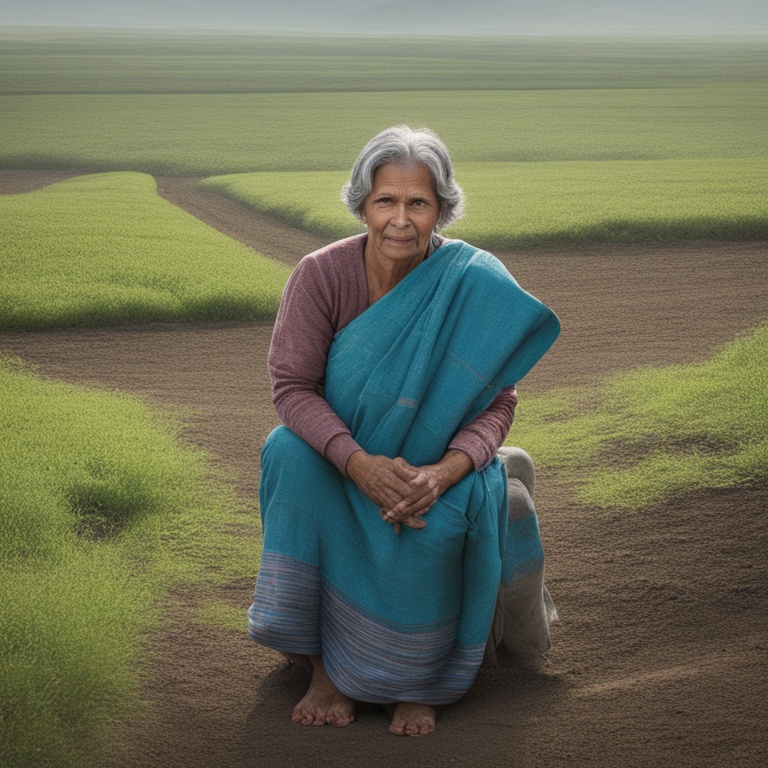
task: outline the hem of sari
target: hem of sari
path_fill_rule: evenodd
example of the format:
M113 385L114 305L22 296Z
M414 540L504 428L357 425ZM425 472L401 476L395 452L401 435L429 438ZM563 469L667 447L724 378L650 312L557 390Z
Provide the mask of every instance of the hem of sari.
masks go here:
M401 625L371 611L320 576L318 567L283 554L265 551L254 601L249 612L249 635L256 642L278 651L306 655L321 655L328 675L339 690L354 700L381 704L406 701L435 705L452 703L462 697L472 685L483 660L486 642L466 646L456 641L458 616L412 625ZM319 590L319 602L305 591L308 585Z

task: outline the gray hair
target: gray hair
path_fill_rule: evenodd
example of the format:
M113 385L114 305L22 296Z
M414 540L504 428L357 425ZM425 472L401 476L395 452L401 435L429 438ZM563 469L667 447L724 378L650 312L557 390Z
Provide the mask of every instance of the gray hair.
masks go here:
M412 129L404 124L384 130L368 142L353 165L350 179L342 188L341 199L353 215L359 218L365 199L372 191L374 174L377 169L391 163L419 164L425 166L431 174L440 206L437 228L445 227L457 220L463 215L464 193L455 181L453 168L447 148L435 133L428 128Z

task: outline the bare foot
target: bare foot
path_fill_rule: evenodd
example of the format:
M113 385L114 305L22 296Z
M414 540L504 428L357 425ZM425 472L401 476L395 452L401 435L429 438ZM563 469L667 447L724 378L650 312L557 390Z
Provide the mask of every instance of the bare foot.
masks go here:
M319 726L329 724L340 727L348 726L354 719L354 701L339 691L332 682L326 673L321 656L308 657L312 665L312 679L307 693L295 707L292 716L292 721L305 725L315 725Z
M407 702L401 702L395 705L390 705L386 707L392 718L390 732L399 735L407 735L411 736L426 735L433 733L435 729L435 710L429 705Z

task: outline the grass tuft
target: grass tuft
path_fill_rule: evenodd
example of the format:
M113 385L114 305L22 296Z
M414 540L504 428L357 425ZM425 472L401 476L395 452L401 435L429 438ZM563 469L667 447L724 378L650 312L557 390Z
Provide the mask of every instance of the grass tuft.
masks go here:
M718 488L768 481L768 367L768 324L727 345L709 361L694 365L646 368L611 378L603 385L601 402L596 406L580 405L572 392L555 392L539 398L522 399L520 415L509 438L529 452L538 462L555 468L562 476L575 481L579 502L598 508L635 508L697 488Z

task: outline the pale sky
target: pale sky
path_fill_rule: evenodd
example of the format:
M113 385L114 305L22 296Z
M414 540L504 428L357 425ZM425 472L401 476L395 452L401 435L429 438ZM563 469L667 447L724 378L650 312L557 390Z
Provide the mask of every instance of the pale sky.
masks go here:
M145 27L239 27L259 30L290 29L297 30L420 33L472 32L521 33L655 32L690 33L768 32L768 0L394 0L390 2L374 0L21 0L0 2L0 25L140 26Z

